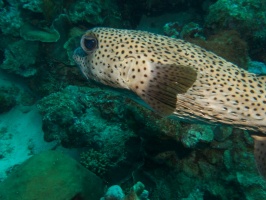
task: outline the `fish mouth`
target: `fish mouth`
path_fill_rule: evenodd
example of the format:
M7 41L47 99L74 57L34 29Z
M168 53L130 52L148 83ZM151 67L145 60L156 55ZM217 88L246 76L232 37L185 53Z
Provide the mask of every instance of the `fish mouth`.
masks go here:
M73 55L73 59L76 61L77 58L80 57L86 57L87 55L87 53L80 47L79 47L75 49Z
M88 73L89 69L85 66L84 65L84 60L87 55L88 57L88 54L80 47L78 47L78 48L74 50L73 56L72 56L74 60L79 67L79 68L84 76L88 79Z

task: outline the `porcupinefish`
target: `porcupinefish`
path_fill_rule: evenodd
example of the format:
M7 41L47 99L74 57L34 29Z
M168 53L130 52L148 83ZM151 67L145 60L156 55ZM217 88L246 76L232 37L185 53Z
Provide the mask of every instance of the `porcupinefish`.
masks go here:
M94 28L86 32L82 37L80 43L81 46L75 50L73 57L75 61L79 66L83 74L88 78L112 87L131 90L157 112L164 116L176 116L182 119L187 119L198 120L209 123L222 123L232 125L242 129L257 131L260 134L253 136L255 143L255 157L258 169L261 175L266 179L266 134L266 112L266 76L257 76L242 69L209 51L185 41L143 31L114 29L112 28Z

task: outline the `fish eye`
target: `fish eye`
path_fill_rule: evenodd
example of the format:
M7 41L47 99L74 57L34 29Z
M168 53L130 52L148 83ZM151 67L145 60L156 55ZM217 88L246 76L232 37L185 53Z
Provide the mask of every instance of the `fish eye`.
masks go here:
M89 36L83 36L81 40L81 46L84 51L88 52L92 52L93 50L97 48L98 43L96 38Z

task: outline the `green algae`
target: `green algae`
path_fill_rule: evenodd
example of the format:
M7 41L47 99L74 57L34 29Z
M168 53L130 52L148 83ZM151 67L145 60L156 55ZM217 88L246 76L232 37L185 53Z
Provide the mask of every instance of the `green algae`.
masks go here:
M5 181L0 183L0 198L3 200L17 199L18 197L22 200L47 199L55 199L60 200L71 199L78 195L85 199L98 200L104 192L104 186L103 181L94 174L83 167L73 159L57 151L48 151L34 156L29 159L19 166L10 175Z

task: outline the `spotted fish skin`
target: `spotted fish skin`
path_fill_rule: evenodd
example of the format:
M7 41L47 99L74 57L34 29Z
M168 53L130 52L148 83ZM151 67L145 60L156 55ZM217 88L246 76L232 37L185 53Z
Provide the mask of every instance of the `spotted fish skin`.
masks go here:
M139 96L155 110L163 115L170 115L185 119L198 120L211 123L223 123L232 125L244 129L259 131L266 133L266 80L265 76L257 76L237 67L233 64L214 54L200 47L184 41L142 31L114 29L110 28L94 28L86 32L81 39L81 47L76 50L73 57L81 69L84 75L88 78L112 87L128 89L134 92ZM88 50L85 43L94 38L97 43L95 47Z
M73 57L84 75L88 78L112 87L128 89L134 92L156 111L162 115L167 116L176 116L188 120L198 120L209 123L222 123L232 125L242 129L257 131L261 132L262 134L253 135L254 141L254 151L256 163L260 174L266 179L266 110L266 76L257 76L237 67L233 64L214 54L200 47L184 41L142 31L113 29L111 28L95 28L86 32L81 38L80 47L75 50Z

